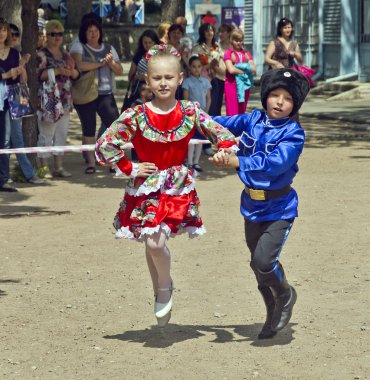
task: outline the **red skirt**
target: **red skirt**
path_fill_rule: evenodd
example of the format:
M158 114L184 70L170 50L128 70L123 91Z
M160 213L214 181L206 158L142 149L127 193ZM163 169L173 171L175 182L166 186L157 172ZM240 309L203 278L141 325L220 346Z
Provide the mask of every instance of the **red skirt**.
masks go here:
M147 195L135 196L125 194L114 220L114 227L117 229L116 238L126 238L138 240L144 240L146 236L151 235L156 232L161 228L165 230L168 236L188 232L190 237L194 237L204 234L205 230L201 219L199 215L199 199L195 190L191 190L188 194L176 195L169 195L159 191L151 193Z

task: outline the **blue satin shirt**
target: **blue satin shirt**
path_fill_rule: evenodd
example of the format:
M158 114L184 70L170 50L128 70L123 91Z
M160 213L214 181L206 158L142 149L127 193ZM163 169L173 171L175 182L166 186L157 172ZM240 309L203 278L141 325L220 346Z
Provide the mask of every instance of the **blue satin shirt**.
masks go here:
M297 122L289 118L269 120L265 113L255 109L252 113L233 116L229 117L219 116L212 118L217 122L227 128L236 136L240 136L239 150L237 154L239 161L238 175L242 182L250 188L268 190L278 190L292 184L293 179L298 171L297 161L303 149L305 138L305 132ZM265 201L252 200L244 190L241 195L241 212L244 217L252 221L259 222L293 218L297 216L298 197L295 190L291 189L288 194Z

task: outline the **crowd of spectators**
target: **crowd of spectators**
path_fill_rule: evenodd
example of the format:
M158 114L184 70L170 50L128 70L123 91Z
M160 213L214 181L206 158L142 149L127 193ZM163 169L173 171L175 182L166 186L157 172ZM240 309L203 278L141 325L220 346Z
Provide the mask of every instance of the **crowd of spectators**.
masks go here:
M64 26L57 20L45 20L42 8L38 13L39 36L36 54L38 86L38 147L66 145L71 110L75 109L80 120L83 144L92 144L120 114L115 97L115 75L122 75L123 71L116 48L105 41L101 18L92 13L86 15L82 18L78 36L69 47L68 52L64 48ZM219 115L225 99L227 116L245 112L255 69L252 54L243 48L243 32L230 24L221 24L218 28L214 19L208 15L201 20L197 42L186 33L187 21L185 17L177 17L175 23L162 22L156 30L146 29L139 38L128 74L130 92L129 103L124 104L121 110L150 100L152 95L144 80L147 69L146 53L154 44L171 44L179 51L185 80L183 86L178 87L177 98L198 101L211 116ZM7 97L7 87L27 83L26 66L31 56L21 54L20 47L21 34L18 27L0 19L0 72L2 76L0 83L0 148L19 148L24 146L22 130L22 119L12 117L12 102ZM269 44L266 54L266 62L271 68L288 67L291 56L301 63L302 57L297 43L291 39L293 23L286 18L279 22L276 38ZM38 153L38 163L45 178L68 177L72 175L63 167L63 153ZM25 180L32 184L42 184L45 180L36 176L36 171L25 154L16 154L17 159ZM0 191L16 192L9 175L9 156L0 154ZM86 164L85 174L94 174L96 170L94 152L86 152L84 156ZM205 145L203 151L208 155L213 155L211 145ZM113 0L112 17L121 11ZM96 115L100 117L101 125L97 133ZM48 168L51 155L53 158L53 169ZM201 171L198 156L196 160L197 170ZM239 87L240 77L244 87Z

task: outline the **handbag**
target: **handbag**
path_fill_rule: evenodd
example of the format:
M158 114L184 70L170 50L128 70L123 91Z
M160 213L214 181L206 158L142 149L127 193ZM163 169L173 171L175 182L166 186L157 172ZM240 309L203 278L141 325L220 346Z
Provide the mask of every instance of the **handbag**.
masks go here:
M294 58L291 63L291 69L295 70L303 74L307 79L310 85L310 87L314 87L315 83L313 79L311 78L316 72L315 70L309 67L303 65L299 65L295 62Z
M98 97L98 82L95 69L81 74L80 78L72 82L72 95L73 103L78 105L90 103ZM84 45L82 45L85 51L89 54L92 59L92 62L96 62L94 56L90 50Z
M47 69L48 75L48 80L43 82L42 92L41 97L41 109L38 113L39 119L43 121L48 122L54 123L60 119L64 114L64 110L61 98L59 89L56 82L55 73L54 68Z
M28 87L27 83L19 82L21 83L12 84L7 86L7 95L11 117L13 120L31 116L35 115L34 114L34 110L32 106Z

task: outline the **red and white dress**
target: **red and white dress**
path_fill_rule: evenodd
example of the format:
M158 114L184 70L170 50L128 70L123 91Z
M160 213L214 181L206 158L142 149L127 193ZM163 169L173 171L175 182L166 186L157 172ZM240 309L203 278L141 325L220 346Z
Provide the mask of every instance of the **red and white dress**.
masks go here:
M236 147L235 138L228 130L218 124L200 109L199 104L186 101L179 101L171 111L165 114L157 114L146 105L139 105L124 112L101 137L96 143L96 156L99 163L103 165L114 166L118 173L123 173L132 177L125 190L125 194L114 220L114 226L117 230L116 237L134 239L141 241L161 228L165 230L168 236L186 232L192 237L201 235L206 232L199 214L199 199L196 192L194 178L191 170L184 164L187 154L189 141L197 130L208 139L217 145L218 149ZM132 142L140 161L153 163L158 167L158 171L148 177L135 177L134 166L126 157L123 147L128 142Z

